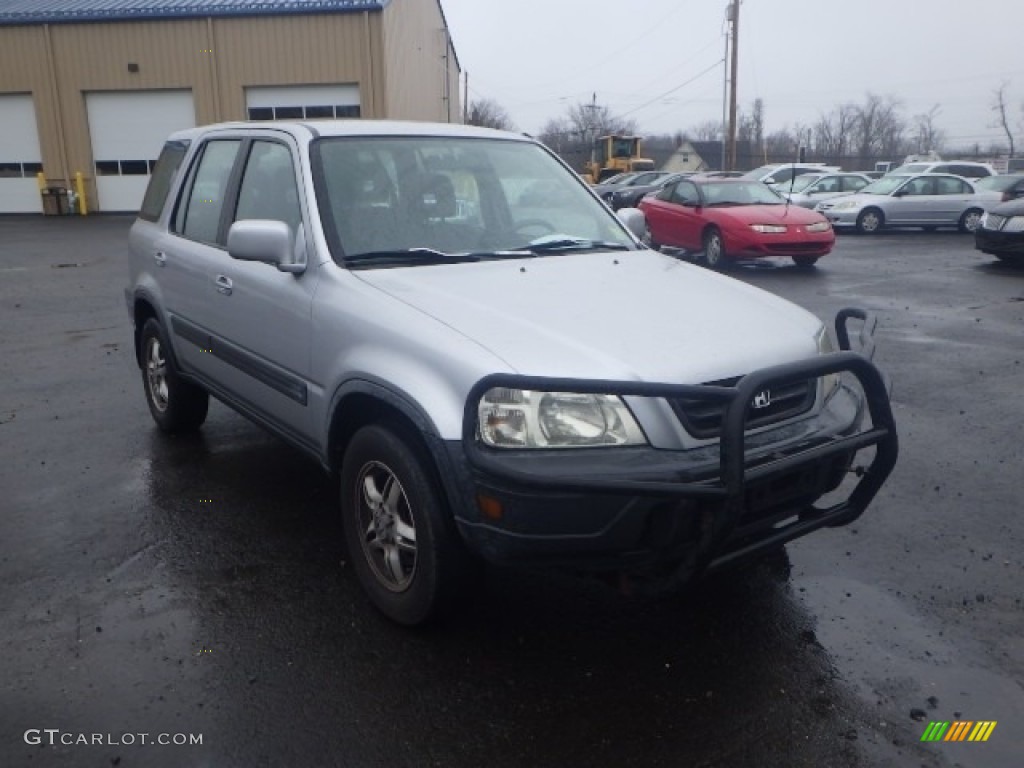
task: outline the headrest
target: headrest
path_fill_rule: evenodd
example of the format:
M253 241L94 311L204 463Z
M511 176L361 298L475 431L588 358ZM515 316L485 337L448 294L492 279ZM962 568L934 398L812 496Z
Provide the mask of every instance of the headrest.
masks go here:
M413 178L408 185L408 208L422 219L442 219L454 217L457 212L455 190L450 178L446 175L438 173L432 174L421 174Z

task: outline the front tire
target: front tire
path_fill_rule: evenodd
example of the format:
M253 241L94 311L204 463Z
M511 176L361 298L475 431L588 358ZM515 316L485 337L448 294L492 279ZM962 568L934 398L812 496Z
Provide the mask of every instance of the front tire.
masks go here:
M345 539L356 575L370 599L381 612L398 623L411 626L422 624L447 610L466 589L470 561L421 452L404 430L376 424L361 428L352 438L346 451L341 474L341 506Z
M141 350L142 378L148 406L154 420L160 429L169 433L195 432L204 422L208 412L209 398L208 393L200 387L183 379L177 369L171 348L167 341L162 327L155 318L149 318L144 324L140 340Z
M873 208L868 208L860 213L857 219L856 224L857 231L862 234L874 234L878 232L884 224L884 215L879 209Z
M981 209L968 209L961 217L958 223L958 228L961 233L973 233L979 225L983 212Z
M819 258L818 256L799 255L791 257L798 267L805 268L809 268L815 266Z
M704 252L703 261L706 266L713 269L721 269L725 264L725 252L724 241L720 232L717 228L712 227L705 232L703 239L703 246Z

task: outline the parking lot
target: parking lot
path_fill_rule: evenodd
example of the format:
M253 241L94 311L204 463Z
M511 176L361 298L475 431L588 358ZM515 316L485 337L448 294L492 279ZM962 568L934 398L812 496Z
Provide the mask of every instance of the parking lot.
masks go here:
M1023 536L1017 494L1024 464L1020 427L1024 410L1024 269L1008 268L974 250L972 238L951 232L840 236L834 252L809 271L783 263L734 268L732 276L800 303L826 320L844 306L865 306L879 315L877 363L892 376L902 452L894 474L868 512L851 527L819 532L788 546L786 557L705 583L684 599L626 599L601 586L558 575L494 570L461 616L419 633L396 627L375 613L347 570L333 485L313 462L217 403L198 438L160 436L146 410L122 292L126 279L127 217L0 218L0 447L0 653L0 765L5 766L719 766L1007 766L1024 753ZM998 721L987 743L921 743L921 734L934 721ZM74 736L103 734L103 743L48 743L46 729ZM201 744L148 744L159 735L201 735Z

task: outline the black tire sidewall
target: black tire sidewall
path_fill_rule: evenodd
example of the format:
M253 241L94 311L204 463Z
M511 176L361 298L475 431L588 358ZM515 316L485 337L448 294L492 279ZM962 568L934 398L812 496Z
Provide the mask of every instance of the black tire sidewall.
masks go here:
M172 433L194 431L205 421L208 408L208 394L196 385L184 380L180 375L176 366L174 355L162 325L154 318L148 318L144 324L140 338L140 359L144 389L147 405L154 420L161 430ZM150 338L155 338L160 344L165 363L165 376L168 389L168 407L162 411L156 406L147 371L148 350Z
M341 508L344 534L350 558L359 581L373 603L384 614L396 622L410 626L421 624L436 616L445 608L457 586L459 552L455 551L458 543L451 539L455 533L444 518L445 510L439 493L424 459L403 431L390 426L376 424L361 428L352 438L345 453L340 479ZM381 584L366 557L362 545L357 512L361 491L357 483L362 468L370 461L377 461L387 466L396 476L405 492L416 533L416 569L411 583L404 591L396 592Z
M703 261L709 267L713 269L722 269L726 263L725 246L721 231L714 227L706 231L703 237L704 253ZM719 255L716 261L709 259L707 246L713 237L717 237L719 244Z
M958 228L961 233L973 234L973 233L978 226L978 221L975 225L975 229L969 229L966 225L967 218L973 213L977 213L979 217L983 212L979 209L969 209L963 213L958 223Z

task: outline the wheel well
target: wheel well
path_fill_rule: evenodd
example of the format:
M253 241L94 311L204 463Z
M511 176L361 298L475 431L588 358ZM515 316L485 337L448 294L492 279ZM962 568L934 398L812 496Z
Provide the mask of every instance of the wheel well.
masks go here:
M415 448L421 452L424 457L431 457L421 436L421 431L412 419L396 407L375 396L364 393L354 393L343 397L333 413L328 439L328 457L330 469L335 472L340 471L343 458L350 440L359 429L370 424L378 423L390 426L405 433L409 438L416 441Z
M859 219L869 212L873 212L878 216L880 220L884 222L885 218L885 213L879 208L874 206L870 206L863 209L858 216L858 220Z
M136 361L140 368L142 367L141 354L141 336L143 327L148 319L153 318L157 318L157 313L154 307L145 299L136 299L134 306L134 345Z
M720 228L717 225L708 223L704 228L701 234L702 243L706 239L709 233L713 231L717 231L720 237L722 237Z

